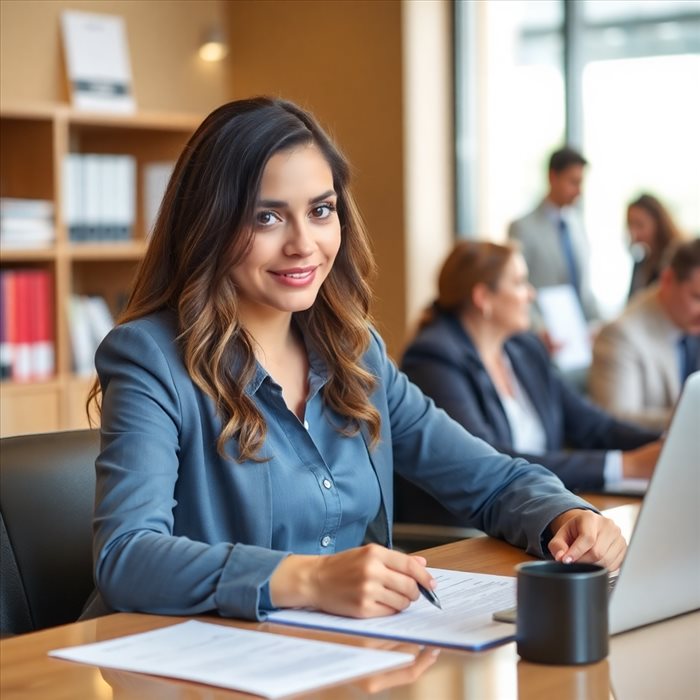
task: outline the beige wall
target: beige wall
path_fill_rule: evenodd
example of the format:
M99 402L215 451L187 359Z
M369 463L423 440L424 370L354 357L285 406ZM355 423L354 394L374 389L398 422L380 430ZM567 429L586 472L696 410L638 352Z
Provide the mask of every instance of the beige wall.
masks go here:
M4 104L20 102L68 102L60 29L60 12L69 9L119 15L125 19L137 104L140 109L181 111L205 113L226 100L230 94L228 61L217 64L207 64L197 57L197 50L201 35L212 22L220 21L224 6L217 0L169 0L145 1L105 0L1 0L0 5L0 101Z
M452 3L448 0L403 0L403 17L404 157L406 275L408 282L405 292L408 330L412 332L423 309L435 299L439 271L454 242L455 223L454 188L453 80L451 31Z
M395 0L336 0L332 2L269 0L265 2L239 0L226 5L233 54L232 91L235 98L259 94L281 96L297 102L311 110L338 141L354 167L354 192L368 226L379 268L376 290L375 316L390 350L394 352L401 346L405 328L406 308L405 291L406 287L403 200L403 156L401 3Z

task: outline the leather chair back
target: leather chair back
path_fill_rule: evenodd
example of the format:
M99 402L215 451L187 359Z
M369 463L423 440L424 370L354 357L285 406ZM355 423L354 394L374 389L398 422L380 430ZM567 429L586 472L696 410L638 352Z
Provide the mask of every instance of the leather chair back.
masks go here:
M2 438L0 444L0 633L16 634L76 621L94 587L92 557L92 523L95 487L95 460L99 451L99 431L94 429Z

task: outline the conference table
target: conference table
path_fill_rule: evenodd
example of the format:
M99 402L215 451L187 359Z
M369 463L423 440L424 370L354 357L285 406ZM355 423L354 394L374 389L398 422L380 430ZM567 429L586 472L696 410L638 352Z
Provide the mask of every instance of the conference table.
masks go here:
M700 611L611 637L609 658L586 666L547 666L520 661L513 642L485 651L470 652L275 625L268 623L253 623L208 616L194 618L213 623L367 647L408 651L416 656L412 665L318 690L308 696L318 700L352 700L368 697L414 700L542 700L641 700L648 699L688 700L700 698ZM95 642L175 624L185 618L142 614L120 613L10 638L0 641L0 699L5 700L220 700L255 696L191 682L96 667L48 657L48 650ZM493 538L481 537L451 543L422 551L429 566L512 576L516 564L531 558L522 551ZM637 500L612 497L592 497L588 499L618 523L627 537L631 532L640 507Z

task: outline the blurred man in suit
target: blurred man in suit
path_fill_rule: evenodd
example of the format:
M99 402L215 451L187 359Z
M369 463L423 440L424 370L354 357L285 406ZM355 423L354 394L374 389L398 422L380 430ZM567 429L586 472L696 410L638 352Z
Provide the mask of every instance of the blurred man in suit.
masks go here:
M587 162L581 154L570 148L564 148L553 153L550 158L548 172L549 189L545 198L533 212L513 222L509 228L509 237L519 242L529 270L530 283L536 288L567 284L572 284L587 320L594 321L599 318L599 312L590 288L588 273L588 245L579 214L573 206L581 192L585 166Z
M689 374L700 369L700 238L678 246L668 265L662 272L658 284L638 293L621 316L601 330L594 345L594 358L589 377L589 389L594 400L610 412L622 418L654 428L666 428L683 383Z

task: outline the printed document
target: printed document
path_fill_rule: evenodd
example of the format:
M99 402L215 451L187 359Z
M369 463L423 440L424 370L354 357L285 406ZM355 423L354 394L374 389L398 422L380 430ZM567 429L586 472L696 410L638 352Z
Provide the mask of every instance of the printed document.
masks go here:
M97 643L51 651L48 655L102 667L145 673L193 681L273 698L304 692L327 685L412 663L415 659L411 654L371 649L241 629L192 620L160 629Z
M513 607L516 602L514 577L498 576L437 569L429 569L438 584L435 592L442 606L442 610L435 607L422 596L407 609L397 614L378 618L362 619L347 618L313 611L288 609L272 613L267 620L273 622L409 641L419 643L468 649L479 649L510 641L515 637L513 624L492 621L492 614L497 611Z
M561 370L565 371L581 369L590 366L592 355L590 336L580 303L572 286L568 285L555 286L540 288L537 294L537 304L541 312L545 326L552 340L561 346L554 354L554 361Z

